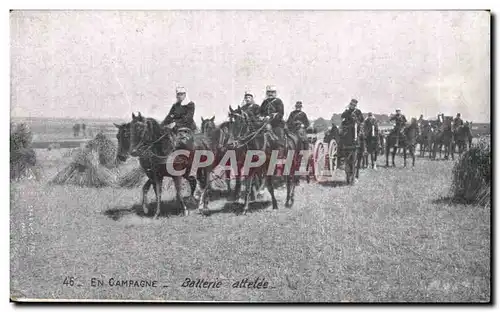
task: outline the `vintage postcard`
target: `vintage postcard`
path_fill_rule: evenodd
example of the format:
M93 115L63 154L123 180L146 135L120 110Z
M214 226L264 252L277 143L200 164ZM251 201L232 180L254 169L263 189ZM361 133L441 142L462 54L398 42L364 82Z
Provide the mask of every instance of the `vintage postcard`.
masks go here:
M489 11L282 11L258 10L138 11L14 10L10 12L11 46L10 200L10 295L12 301L260 302L405 303L436 302L489 303L491 299L491 98L490 49L491 15Z

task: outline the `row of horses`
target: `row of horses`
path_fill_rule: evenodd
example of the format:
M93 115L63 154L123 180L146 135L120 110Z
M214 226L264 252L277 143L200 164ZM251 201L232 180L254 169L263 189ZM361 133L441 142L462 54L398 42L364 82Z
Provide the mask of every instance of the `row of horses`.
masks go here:
M412 166L415 166L416 150L418 144L420 148L420 156L425 158L427 152L429 159L436 159L438 152L440 159L443 155L442 153L444 149L444 159L454 159L455 152L461 154L471 146L472 138L470 123L467 122L453 130L453 122L451 118L445 118L441 124L434 121L430 121L424 120L419 122L413 117L409 124L399 133L393 130L385 133L381 131L377 132L374 123L367 119L360 128L359 136L361 148L363 152L362 167L366 168L369 164L368 156L370 156L371 163L371 167L375 168L378 155L386 155L386 166L389 166L389 156L392 155L392 166L395 166L395 156L399 150L403 155L405 168L407 165L407 159L408 153L412 160ZM329 142L333 137L325 137L325 142Z
M268 130L270 120L264 120L254 119L239 107L235 110L230 107L228 116L229 120L216 127L214 118L202 119L201 132L189 136L183 135L189 130L181 128L174 130L168 127L161 126L155 119L133 114L131 122L115 125L118 129L117 137L118 141L117 161L125 161L129 156L137 157L148 178L142 189L142 206L144 213L148 214L147 194L152 186L156 196L156 208L154 214L154 219L159 217L162 192L162 184L165 176L173 179L176 192L176 197L182 214L188 216L189 212L181 194L181 184L183 178L189 182L192 197L197 198L199 211L203 214L208 213L208 209L211 172L219 165L224 166L229 189L235 198L241 193L241 177L245 177L245 185L243 215L247 212L250 199L259 190L266 186L271 196L272 205L273 209L278 209L274 188L276 175L267 175L268 168L271 164L271 157L265 157L265 161L261 166L250 168L249 172L242 175L243 163L248 151L262 151L267 155L271 155L273 150L278 150L280 155L288 155L288 151L293 151L293 160L291 172L285 176L287 191L285 207L291 207L294 202L295 186L298 180L294 173L299 170L301 159L300 151L303 147L299 135L300 127L286 130L285 145L278 145L270 138ZM190 174L192 167L194 151L211 151L215 159L206 167L196 168L195 176ZM168 163L169 155L180 149L190 151L189 155L176 155L174 163ZM170 173L167 166L172 166L176 170L185 170L184 174L177 176ZM236 185L234 190L230 190L231 171L237 171L234 177ZM228 160L236 166L227 168ZM234 154L235 162L228 159ZM234 153L227 153L229 149Z

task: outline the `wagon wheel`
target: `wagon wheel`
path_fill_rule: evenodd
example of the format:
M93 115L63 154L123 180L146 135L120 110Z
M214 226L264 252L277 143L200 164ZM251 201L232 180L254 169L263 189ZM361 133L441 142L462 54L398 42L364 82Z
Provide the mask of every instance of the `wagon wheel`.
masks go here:
M328 153L328 162L329 168L333 176L333 172L336 170L337 166L337 156L338 158L337 151L337 143L335 139L332 139L329 144Z
M326 156L326 148L324 144L321 140L317 140L315 144L313 152L313 171L315 178L317 181L321 181L323 177L322 174L323 170L325 166Z

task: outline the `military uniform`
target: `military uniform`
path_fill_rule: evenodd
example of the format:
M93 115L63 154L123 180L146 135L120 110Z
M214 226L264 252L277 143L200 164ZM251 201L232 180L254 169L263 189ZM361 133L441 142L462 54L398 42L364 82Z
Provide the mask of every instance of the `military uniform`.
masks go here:
M404 127L407 122L407 121L406 117L402 114L397 114L392 116L391 115L390 121L395 121L396 125L395 123L394 131L398 133L402 132L401 131Z
M284 106L282 100L278 98L266 98L263 102L259 110L260 116L264 117L268 117L272 118L272 114L276 114L274 118L270 121L270 125L274 133L277 137L277 141L282 144L282 140L284 139L284 122L283 118L284 114Z
M403 114L398 113L392 116L391 115L390 121L395 121L395 125L393 131L396 135L396 140L395 147L398 147L399 145L399 140L401 135L401 131L403 130L406 123L407 123L407 119L406 118Z
M300 121L302 125L304 125L305 128L308 128L310 124L310 123L306 114L306 113L301 110L295 110L290 113L290 114L287 121L287 125L289 129L293 129L294 125L294 122L299 121Z
M170 111L162 123L163 125L167 125L175 121L175 125L174 129L184 128L183 127L191 129L192 131L196 130L196 125L194 120L195 106L194 102L190 101L187 105L182 105L180 101L173 104Z
M298 101L296 105L297 109L291 112L287 120L287 126L289 130L296 131L297 134L302 143L303 150L307 150L309 147L309 143L305 129L296 129L296 123L298 122L306 128L308 128L310 124L306 113L299 109L303 104Z
M342 127L354 125L355 121L358 125L364 122L364 117L361 111L357 108L348 108L342 113L341 118L343 119L342 123Z
M260 115L260 106L257 104L253 102L252 103L244 104L245 105L241 106L241 110L247 113L253 119L254 119Z
M460 118L462 117L455 117L453 121L453 127L455 132L459 127L464 125L464 123L462 119Z

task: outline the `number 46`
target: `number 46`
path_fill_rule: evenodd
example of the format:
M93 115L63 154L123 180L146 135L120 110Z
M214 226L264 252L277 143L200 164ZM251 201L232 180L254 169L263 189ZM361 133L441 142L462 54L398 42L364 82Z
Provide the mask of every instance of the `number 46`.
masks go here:
M63 285L70 286L74 286L74 277L65 277L64 282L63 280Z

